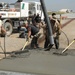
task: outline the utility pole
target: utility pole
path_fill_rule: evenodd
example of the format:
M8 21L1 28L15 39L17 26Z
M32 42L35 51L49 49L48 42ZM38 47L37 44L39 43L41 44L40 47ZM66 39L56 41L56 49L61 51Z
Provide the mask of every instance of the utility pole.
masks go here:
M44 1L45 0L40 0L41 5L44 15L46 22L47 22L48 32L50 44L52 47L54 44L54 40L52 30L50 21L48 15Z

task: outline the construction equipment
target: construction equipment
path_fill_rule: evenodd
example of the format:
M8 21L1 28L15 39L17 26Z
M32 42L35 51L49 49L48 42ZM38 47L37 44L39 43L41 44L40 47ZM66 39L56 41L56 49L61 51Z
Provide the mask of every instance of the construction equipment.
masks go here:
M1 5L0 10L0 14L2 15L2 19L4 24L3 24L7 32L7 35L10 35L13 31L14 29L18 29L19 26L23 24L25 20L26 20L30 17L31 17L35 14L39 13L39 14L41 17L42 20L44 18L43 13L41 9L41 5L40 2L32 1L24 1L26 2L21 1L23 2L10 3L12 4L4 3L5 2L0 3L0 7Z
M44 0L40 0L42 8L45 18L46 22L47 22L48 32L50 44L51 47L51 49L54 44L54 41L52 31L50 20L49 20L46 8Z

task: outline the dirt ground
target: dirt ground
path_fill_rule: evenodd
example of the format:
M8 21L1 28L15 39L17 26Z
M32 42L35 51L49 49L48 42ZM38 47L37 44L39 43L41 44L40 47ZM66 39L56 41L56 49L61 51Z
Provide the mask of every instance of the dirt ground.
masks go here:
M8 37L5 38L3 37L0 38L1 42L1 45L4 50L4 42L5 44L5 48L6 52L9 52L19 50L24 46L26 40L23 38L17 38L19 37L19 33L15 33L17 32L13 33L12 34L12 35ZM68 44L68 40L69 42L73 41L74 37L75 37L74 34L74 28L72 27L71 29L71 26L75 24L75 21L72 22L68 24L68 29L66 25L62 30L63 31L61 35L60 36L60 48L65 48ZM40 43L39 46L42 47L44 46L44 41ZM70 20L63 20L62 23L63 24L69 21ZM74 43L70 48L75 48L75 46L73 45L75 45ZM0 58L1 58L5 55L2 54L0 54ZM1 48L0 47L0 52L3 52ZM56 47L54 46L53 46L54 48ZM5 43L4 41L5 39ZM67 37L66 38L66 36L67 36ZM42 40L42 39L41 38L41 40ZM29 41L29 43L30 43L30 42Z

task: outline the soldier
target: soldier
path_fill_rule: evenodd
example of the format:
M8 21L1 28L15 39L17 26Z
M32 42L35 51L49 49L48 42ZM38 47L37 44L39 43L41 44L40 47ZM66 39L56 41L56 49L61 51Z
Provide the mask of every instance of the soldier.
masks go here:
M6 30L4 29L2 19L1 21L2 15L0 13L0 35L6 34Z
M56 18L56 14L54 12L52 15L52 19L49 21L51 21L51 27L52 25L53 24L53 29L52 27L54 37L54 41L56 49L60 48L59 47L59 36L61 33L61 26L60 21ZM53 23L52 22L53 20L55 22Z
M2 17L1 13L0 16L0 35L4 35L5 37L6 31L2 25L3 25L3 23L1 19ZM1 40L0 43L1 45Z
M38 39L39 34L38 36L39 28L34 26L35 25L28 25L28 22L26 20L23 24L23 25L27 31L26 31L28 35L27 39L29 42L29 39L32 35L33 37L31 43L31 48L38 48L38 41L37 43Z
M61 31L61 25L60 25L60 21L56 18L56 13L52 13L52 17L50 18L50 22L52 27L53 37L54 37L54 43L55 43L55 46L57 50L59 48L59 35L62 33L60 31ZM48 48L45 51L49 51L51 47L50 47L49 38L48 38L48 34L47 34L47 36L46 36L45 46L43 47ZM48 33L48 32L47 33Z
M38 13L35 18L36 23L40 23L41 21L41 17Z

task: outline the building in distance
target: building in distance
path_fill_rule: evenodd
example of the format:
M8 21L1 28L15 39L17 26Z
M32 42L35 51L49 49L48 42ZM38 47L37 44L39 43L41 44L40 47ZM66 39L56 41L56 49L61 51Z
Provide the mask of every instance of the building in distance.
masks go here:
M59 11L59 12L68 13L73 12L73 10L69 9L62 9L60 10Z

